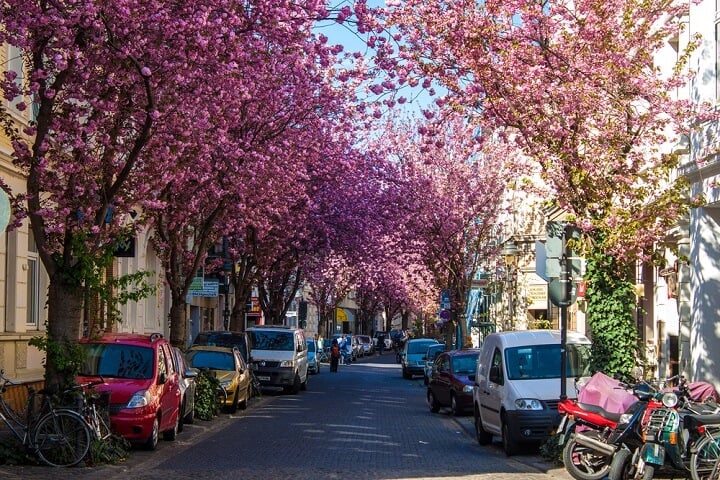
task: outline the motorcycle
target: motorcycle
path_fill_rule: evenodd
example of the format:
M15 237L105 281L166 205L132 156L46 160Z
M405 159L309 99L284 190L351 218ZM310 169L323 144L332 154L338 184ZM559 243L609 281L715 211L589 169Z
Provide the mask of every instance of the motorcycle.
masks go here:
M578 387L578 400L566 399L559 401L558 410L563 416L557 431L560 435L559 442L564 445L562 458L567 472L577 480L599 480L607 476L614 451L599 449L598 445L605 447L610 436L615 430L624 412L636 405L641 391L613 379L601 373L596 373L585 385Z
M672 391L654 393L652 401L658 402L657 408L647 409L641 421L641 430L636 434L643 442L634 449L623 448L616 453L611 464L609 478L613 480L630 479L638 479L649 480L653 478L656 470L662 467L668 467L685 475L690 473L693 480L712 478L704 474L713 472L718 457L717 442L709 440L713 435L708 436L702 451L698 454L698 448L701 444L701 432L707 430L708 424L720 423L717 404L708 403L691 394L693 387L696 391L698 385L707 386L706 382L697 382L688 386L681 377L679 386ZM709 395L717 399L717 392ZM696 473L692 473L694 464Z

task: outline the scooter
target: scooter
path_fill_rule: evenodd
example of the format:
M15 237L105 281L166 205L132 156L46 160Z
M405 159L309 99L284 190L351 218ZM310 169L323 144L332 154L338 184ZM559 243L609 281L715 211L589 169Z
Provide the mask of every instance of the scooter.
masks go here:
M648 480L652 479L656 470L662 467L668 467L685 475L690 474L693 480L701 480L709 478L704 472L714 470L715 465L708 463L704 457L712 455L717 463L717 444L708 444L708 449L698 453L702 435L709 425L720 423L719 408L714 402L707 403L692 396L690 392L693 388L693 384L687 386L681 377L679 387L671 392L658 393L654 399L661 401L661 406L647 412L642 422L642 432L643 444L631 455L626 453L614 460L611 469L611 480L617 480L630 478Z
M612 454L597 448L597 445L605 445L610 435L614 431L624 412L639 399L630 391L631 387L600 373L596 373L586 384L578 388L578 400L566 399L559 401L558 410L563 415L558 431L560 445L564 445L563 452L563 462L569 474L579 480L598 480L606 477L609 471Z

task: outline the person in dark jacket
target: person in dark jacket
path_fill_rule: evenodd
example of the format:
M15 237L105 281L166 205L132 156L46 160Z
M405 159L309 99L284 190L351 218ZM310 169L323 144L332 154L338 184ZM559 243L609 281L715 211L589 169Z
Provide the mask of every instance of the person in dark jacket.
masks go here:
M333 339L332 344L330 350L330 372L338 372L338 366L340 358L340 350L339 345L337 339Z

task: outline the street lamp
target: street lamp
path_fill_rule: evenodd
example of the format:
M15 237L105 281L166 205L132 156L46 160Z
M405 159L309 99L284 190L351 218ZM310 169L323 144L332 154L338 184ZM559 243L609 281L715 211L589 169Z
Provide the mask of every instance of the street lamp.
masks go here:
M517 275L517 256L518 250L516 244L511 240L504 243L501 253L506 270L506 279L508 286L508 306L509 324L506 329L507 331L514 326L514 318L515 314L514 307L514 296L515 282Z

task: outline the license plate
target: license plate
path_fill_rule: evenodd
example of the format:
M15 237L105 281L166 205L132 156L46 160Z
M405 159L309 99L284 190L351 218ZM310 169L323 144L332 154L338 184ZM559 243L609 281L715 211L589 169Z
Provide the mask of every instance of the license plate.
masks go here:
M257 376L258 380L261 381L270 381L270 376Z

